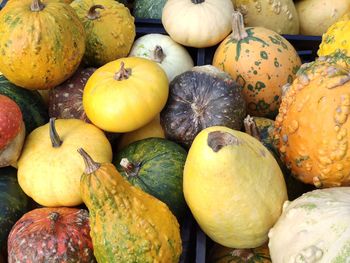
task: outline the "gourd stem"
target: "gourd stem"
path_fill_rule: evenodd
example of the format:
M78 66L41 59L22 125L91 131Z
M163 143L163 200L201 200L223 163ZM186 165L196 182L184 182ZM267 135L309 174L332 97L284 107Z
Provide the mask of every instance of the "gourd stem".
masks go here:
M137 176L140 169L140 167L131 162L126 158L122 158L120 162L121 167L122 167L125 172L128 178L129 177Z
M94 19L100 18L100 13L95 9L105 9L104 6L100 5L93 5L89 10L87 16L87 18L91 20L96 20Z
M199 4L205 2L205 0L192 0L190 1L194 4Z
M233 11L232 16L232 34L231 36L233 40L239 41L248 37L248 34L246 30L245 29L243 15L238 11Z
M259 132L256 125L254 118L249 115L244 119L244 122L245 132L260 141L261 141L260 133Z
M49 219L54 222L58 222L57 221L60 215L58 212L53 212L49 214Z
M49 123L49 129L50 139L53 147L56 148L60 147L62 144L63 143L60 138L56 130L55 125L55 118L50 118Z
M158 63L162 63L165 57L166 57L163 50L161 46L157 45L155 48L154 52L153 53L153 58L154 56L153 60Z
M36 12L42 11L45 7L45 5L39 0L33 0L31 4L31 8L30 6L31 11Z
M227 132L221 131L213 131L208 134L207 144L214 152L218 152L219 151L224 147L232 145L237 145L241 144L241 142L238 138L231 134Z
M90 174L98 170L101 166L101 164L97 162L94 161L91 157L83 148L80 148L77 150L82 157L83 157L85 165L85 169L84 173L86 174Z
M115 79L119 81L126 79L128 79L130 76L132 72L130 68L125 68L125 66L124 62L121 62L121 66L119 71L115 74L114 79Z

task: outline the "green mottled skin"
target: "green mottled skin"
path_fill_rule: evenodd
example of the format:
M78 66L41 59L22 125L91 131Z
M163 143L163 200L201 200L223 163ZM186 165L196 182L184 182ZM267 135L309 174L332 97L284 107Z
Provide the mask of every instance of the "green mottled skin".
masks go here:
M47 110L43 100L40 94L36 91L32 91L21 88L9 82L4 76L0 76L0 94L7 96L12 99L17 103L21 110L25 124L26 129L26 133L29 134L33 130L38 127L47 123L49 119Z
M0 168L0 248L2 248L5 244L9 233L12 227L16 222L23 214L27 212L28 205L29 199L24 193L21 189L17 181L17 170L11 167L7 167L5 168Z
M162 11L164 6L166 2L166 0L135 0L134 3L133 15L137 18L138 18L161 19L162 15Z
M162 138L148 138L133 143L126 147L114 157L113 162L116 166L118 170L130 183L157 198L167 204L170 209L178 219L181 219L186 209L186 204L184 199L182 186L183 182L183 170L187 154L183 148L175 143ZM133 176L129 176L120 165L121 158L126 158L135 165L139 164L139 170L137 174Z

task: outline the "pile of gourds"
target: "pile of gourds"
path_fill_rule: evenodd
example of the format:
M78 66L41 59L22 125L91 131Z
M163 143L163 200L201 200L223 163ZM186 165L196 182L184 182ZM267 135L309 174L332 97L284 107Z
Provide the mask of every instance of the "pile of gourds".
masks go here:
M324 34L317 61L302 65L295 48L279 33L298 33L299 28L306 30L297 12L302 12L311 1L262 1L200 0L134 1L132 12L123 4L113 0L10 0L0 12L0 218L0 249L9 262L179 262L182 251L180 226L190 212L206 235L215 243L208 254L208 262L345 262L350 257L348 243L350 239L348 201L350 193L348 134L350 107L350 38L345 33L350 25L348 13L331 25ZM161 18L167 34L147 34L136 38L135 17ZM216 49L211 65L196 66L187 48L212 47ZM273 7L270 21L266 19L268 7ZM268 24L259 27L263 16Z

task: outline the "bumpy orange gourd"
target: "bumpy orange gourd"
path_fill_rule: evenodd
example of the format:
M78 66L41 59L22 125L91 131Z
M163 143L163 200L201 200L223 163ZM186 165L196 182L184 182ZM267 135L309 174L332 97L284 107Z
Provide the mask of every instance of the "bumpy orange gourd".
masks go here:
M233 17L233 33L229 36L220 44L215 53L213 61L213 65L228 73L243 86L243 93L247 102L247 109L248 113L254 116L265 116L274 117L276 114L281 101L282 86L293 81L295 74L301 63L300 59L294 48L287 40L277 33L268 29L260 27L252 27L244 28L242 15L238 12L234 12Z
M85 49L85 34L83 26L73 9L68 5L60 1L50 0L43 2L39 0L24 0L22 1L9 1L0 13L0 49L1 53L0 62L0 70L6 78L16 85L29 89L46 89L54 87L70 77L75 71L79 65L83 56Z
M348 116L350 112L350 70L342 65L347 65L346 61L339 60L332 58L323 58L318 61L303 65L299 71L297 77L284 96L275 123L274 140L283 160L297 178L305 183L313 184L317 187L328 187L350 185L350 152L348 146L350 135L349 131L350 123Z

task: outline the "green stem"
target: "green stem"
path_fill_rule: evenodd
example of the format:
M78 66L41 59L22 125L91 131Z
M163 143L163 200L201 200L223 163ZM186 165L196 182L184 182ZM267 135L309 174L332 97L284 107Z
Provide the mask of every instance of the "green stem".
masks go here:
M91 157L83 148L80 148L77 150L79 154L83 157L85 165L85 169L84 173L86 174L90 174L98 170L101 166L101 164L97 162L94 161Z
M31 4L31 8L30 6L31 11L36 12L42 11L45 7L45 5L39 0L33 0Z
M233 40L239 41L248 37L248 34L245 29L243 15L238 11L233 11L232 16L232 34L231 36Z
M89 10L87 16L87 18L91 20L96 20L94 19L100 18L101 15L100 14L96 9L105 9L104 6L100 5L93 5Z
M49 123L49 131L51 142L53 147L56 148L60 147L62 144L63 143L58 134L55 127L55 118L50 118Z

